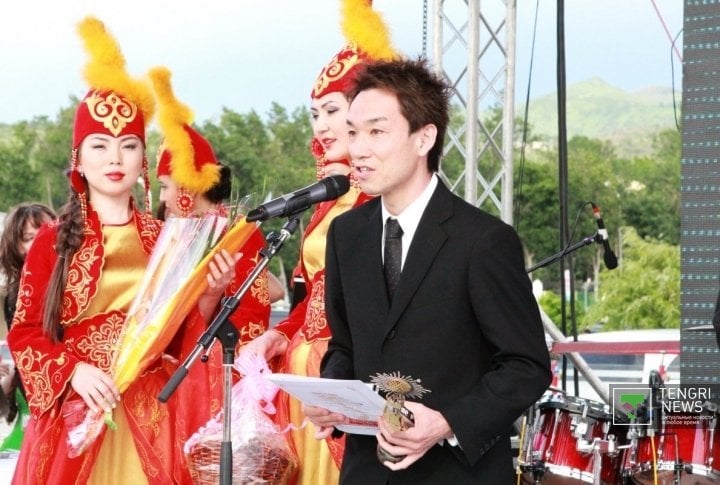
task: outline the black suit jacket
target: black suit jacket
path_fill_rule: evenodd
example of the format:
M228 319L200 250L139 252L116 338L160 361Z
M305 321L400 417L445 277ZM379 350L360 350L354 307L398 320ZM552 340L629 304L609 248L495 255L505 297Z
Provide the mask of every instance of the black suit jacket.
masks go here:
M410 246L392 305L388 300L384 281L381 254L382 227L380 197L335 218L329 230L326 258L326 311L333 336L322 364L322 377L368 380L378 372L397 372L421 380L424 387L432 391L423 397L421 403L442 413L460 442L460 447L436 446L407 470L394 473L382 465L375 456L376 437L348 435L341 475L341 483L479 483L498 484L514 482L509 438L512 422L540 397L551 381L549 358L540 316L523 263L521 244L513 228L455 196L440 182L425 210ZM495 438L497 442L489 448L487 443Z

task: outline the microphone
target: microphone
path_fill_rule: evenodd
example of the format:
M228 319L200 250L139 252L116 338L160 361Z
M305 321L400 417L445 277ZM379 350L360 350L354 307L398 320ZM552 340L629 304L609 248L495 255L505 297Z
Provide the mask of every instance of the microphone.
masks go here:
M301 212L307 209L312 205L316 203L335 199L348 192L350 185L348 177L343 175L332 175L308 186L289 193L265 203L250 211L246 217L247 222L262 221L276 217L291 216Z
M606 268L610 270L617 268L618 264L617 258L609 244L608 237L608 233L605 227L600 211L599 207L592 202L590 202L593 211L593 215L596 220L598 231L598 235L600 236L604 251L603 257Z

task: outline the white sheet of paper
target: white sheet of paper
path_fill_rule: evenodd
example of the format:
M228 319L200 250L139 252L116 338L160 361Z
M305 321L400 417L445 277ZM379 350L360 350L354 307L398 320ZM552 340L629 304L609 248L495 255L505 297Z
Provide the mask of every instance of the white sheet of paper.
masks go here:
M372 385L358 380L346 380L299 376L291 374L271 374L264 377L269 380L292 396L307 405L321 407L346 416L351 419L351 423L337 426L339 430L348 433L374 435L378 432L377 421L382 414L386 401L372 389Z

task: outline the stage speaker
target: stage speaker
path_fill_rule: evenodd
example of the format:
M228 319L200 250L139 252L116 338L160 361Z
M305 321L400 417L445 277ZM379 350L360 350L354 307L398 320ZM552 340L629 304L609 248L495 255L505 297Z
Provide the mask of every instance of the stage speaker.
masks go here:
M720 12L720 0L684 0L683 41L682 135L681 186L681 384L711 386L716 390L720 388L720 355L714 329L710 328L720 287Z

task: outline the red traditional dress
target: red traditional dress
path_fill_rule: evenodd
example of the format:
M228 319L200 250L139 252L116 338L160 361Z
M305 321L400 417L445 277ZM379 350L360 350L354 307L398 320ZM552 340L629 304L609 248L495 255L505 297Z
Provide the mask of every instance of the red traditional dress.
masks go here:
M188 438L222 409L224 393L223 385L222 346L216 341L207 362L196 360L175 392L178 407L176 437L179 445L183 447ZM268 327L270 314L270 302L266 269L255 280L228 320L238 329L239 338L238 347L263 334ZM236 266L236 277L225 290L225 296L232 296L243 283L256 266L260 258L259 251L265 247L265 240L261 231L257 228L240 250L243 256ZM180 359L184 359L195 347L208 325L198 311L194 310L186 320L184 327L178 334L173 345L178 345ZM172 372L175 367L168 367Z
M300 265L307 287L307 294L304 300L293 309L287 319L272 329L284 335L290 341L279 371L298 375L316 377L320 375L320 364L331 336L324 309L325 279L325 241L330 222L338 215L368 200L368 196L352 186L350 191L338 199L319 204L311 219L303 237ZM281 390L278 399L277 423L282 427L290 423L296 428L290 432L291 442L299 461L296 483L309 485L337 483L344 449L344 438L321 440L314 439L315 427L309 421L304 428L299 428L304 419L300 403Z
M186 215L192 214L196 208L193 194L205 194L209 203L219 199L224 189L223 177L230 177L229 171L220 164L210 142L200 133L191 126L192 111L175 97L170 81L171 73L167 68L160 67L150 70L149 75L158 100L158 121L164 137L158 156L157 177L169 176L177 188L175 205L180 212ZM182 447L187 440L221 410L224 396L222 360L222 345L215 341L207 362L196 360L174 394L178 402L178 410L176 428L176 440ZM228 320L237 329L239 336L238 346L246 343L260 335L267 329L270 315L270 302L266 269L253 282ZM259 253L265 245L265 239L260 229L256 228L240 250L242 257L235 267L235 278L225 290L225 296L232 296L255 268L261 257ZM208 321L196 310L191 312L169 348L176 350L182 361L197 347L198 341L207 329ZM222 216L227 216L227 210L222 204L210 210ZM171 373L177 368L177 363L169 363ZM210 191L216 192L210 197Z
M46 290L57 258L54 247L57 234L57 223L51 223L40 230L27 257L20 285L17 310L8 339L11 350L26 389L32 418L27 428L14 479L17 484L75 484L111 482L165 484L191 482L182 452L174 438L174 402L161 404L156 397L169 378L160 360L150 366L124 393L113 415L118 424L118 431L104 431L85 453L73 459L67 457L67 429L63 414L64 405L83 402L69 384L78 363L87 362L107 372L110 368L113 347L121 331L127 311L138 289L151 251L160 230L159 222L134 209L132 220L124 226L103 226L89 204L84 239L70 264L61 313L62 341L55 345L43 333L42 324Z

